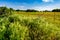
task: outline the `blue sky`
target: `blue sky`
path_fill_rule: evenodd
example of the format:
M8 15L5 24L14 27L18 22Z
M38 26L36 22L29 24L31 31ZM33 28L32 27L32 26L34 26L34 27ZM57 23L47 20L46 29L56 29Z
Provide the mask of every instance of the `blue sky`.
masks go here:
M29 9L42 10L51 10L56 8L60 8L60 0L0 0L0 6L7 6L8 8L21 9L22 10Z

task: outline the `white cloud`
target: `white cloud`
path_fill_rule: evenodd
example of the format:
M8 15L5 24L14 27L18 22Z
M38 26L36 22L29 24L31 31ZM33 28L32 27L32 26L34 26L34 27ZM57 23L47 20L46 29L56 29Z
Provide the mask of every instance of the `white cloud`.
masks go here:
M38 5L40 6L34 6L33 9L41 11L44 10L50 10L51 12L52 9L56 9L56 8L60 9L60 4L53 4L49 5L45 5L43 6Z
M20 8L24 8L24 6L19 6Z
M24 6L17 6L18 9L24 9L26 7Z
M44 2L53 2L55 0L41 0Z

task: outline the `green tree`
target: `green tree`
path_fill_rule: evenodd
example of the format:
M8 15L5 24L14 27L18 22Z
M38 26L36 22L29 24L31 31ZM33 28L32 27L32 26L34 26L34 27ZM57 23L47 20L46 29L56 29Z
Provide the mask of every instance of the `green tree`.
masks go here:
M60 12L60 9L53 9L52 12Z

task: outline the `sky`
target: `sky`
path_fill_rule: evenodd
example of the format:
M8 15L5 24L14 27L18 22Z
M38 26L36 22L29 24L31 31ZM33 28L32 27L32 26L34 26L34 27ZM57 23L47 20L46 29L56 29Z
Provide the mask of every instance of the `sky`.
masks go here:
M5 6L9 8L17 9L24 10L29 9L42 10L50 10L58 8L60 8L60 0L0 0L0 6Z

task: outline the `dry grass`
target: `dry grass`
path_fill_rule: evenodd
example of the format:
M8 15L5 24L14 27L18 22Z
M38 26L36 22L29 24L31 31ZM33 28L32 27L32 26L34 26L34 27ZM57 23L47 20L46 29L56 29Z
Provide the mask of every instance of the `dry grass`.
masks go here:
M17 14L24 15L24 16L32 18L33 17L34 18L42 16L42 17L46 18L46 21L50 22L60 27L59 23L60 25L60 12L16 12Z

